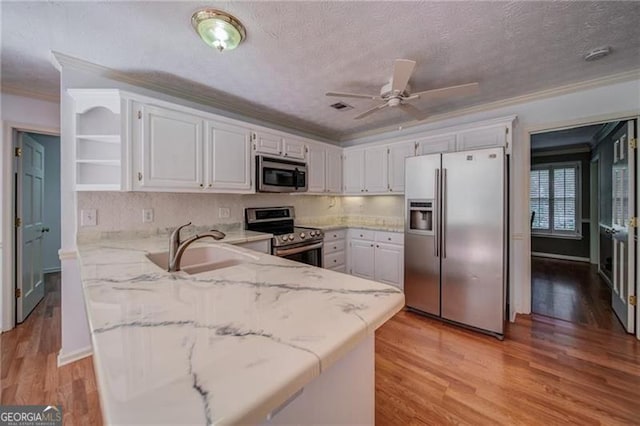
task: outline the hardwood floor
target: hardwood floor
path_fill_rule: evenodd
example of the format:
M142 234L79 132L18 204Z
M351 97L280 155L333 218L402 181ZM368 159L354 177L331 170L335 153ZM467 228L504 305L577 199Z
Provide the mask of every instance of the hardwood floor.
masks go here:
M0 334L0 347L1 353L0 376L1 383L0 405L17 404L21 405L32 404L61 405L63 409L63 424L68 425L100 425L102 422L91 356L60 368L57 367L57 356L61 345L60 328L60 273L45 275L45 297L30 315L25 322L7 333Z
M640 420L640 344L634 337L536 315L518 318L517 323L508 325L505 342L406 312L400 312L376 332L376 424L383 425L504 424L508 425L603 424L637 424ZM56 359L60 344L60 306L59 279L59 275L47 277L47 295L25 323L0 337L2 355L0 377L2 381L0 404L59 404L63 406L64 425L98 425L102 424L91 357L57 369Z
M532 257L532 312L543 315L618 333L625 334L624 329L611 308L611 291L605 281L599 276L596 266L587 263Z
M504 341L455 327L408 312L400 312L376 332L376 425L468 424L477 425L636 424L640 423L640 343L633 337L537 315L520 317L515 324L509 324Z

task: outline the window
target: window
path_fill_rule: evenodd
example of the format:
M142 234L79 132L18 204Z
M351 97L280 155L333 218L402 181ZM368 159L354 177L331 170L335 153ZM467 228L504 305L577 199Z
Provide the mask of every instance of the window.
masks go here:
M530 204L532 213L536 213L532 222L532 233L556 236L577 237L581 236L580 199L580 168L579 163L560 163L556 164L533 165L530 174Z

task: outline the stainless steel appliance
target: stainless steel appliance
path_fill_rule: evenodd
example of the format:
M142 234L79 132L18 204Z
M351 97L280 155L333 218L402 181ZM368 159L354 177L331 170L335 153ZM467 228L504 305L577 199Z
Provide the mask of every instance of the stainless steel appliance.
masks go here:
M307 164L303 162L287 160L263 156L256 156L256 174L257 190L260 192L306 192L308 187L307 176Z
M407 306L411 309L483 331L500 338L504 335L506 262L506 195L505 156L502 147L480 150L413 157L406 160L405 177L405 197L407 217L405 227L405 278L404 285Z
M275 234L272 240L272 254L281 257L315 266L322 267L324 232L318 229L294 226L294 220L295 216L294 207L250 208L245 209L245 221L246 229L255 231Z

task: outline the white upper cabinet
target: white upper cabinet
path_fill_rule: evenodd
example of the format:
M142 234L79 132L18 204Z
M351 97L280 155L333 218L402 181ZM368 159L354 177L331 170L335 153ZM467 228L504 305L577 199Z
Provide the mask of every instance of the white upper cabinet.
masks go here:
M417 155L426 155L438 153L454 152L456 149L456 134L446 134L444 135L439 135L421 138L416 141L417 149Z
M355 150L344 151L343 176L343 185L345 193L358 194L365 192L364 181L365 155L365 149L359 149Z
M283 137L278 135L266 132L260 131L255 133L255 149L256 153L275 155L282 155L283 145Z
M460 151L492 147L502 147L506 146L508 133L508 127L504 125L498 125L486 127L476 128L459 132L457 136L456 150Z
M389 185L389 191L401 193L404 192L405 168L405 158L412 157L415 155L416 144L413 142L408 142L406 143L394 144L389 147L388 169Z
M305 159L305 156L307 148L305 143L296 139L286 138L283 144L283 155L288 158L299 159Z
M325 161L326 165L325 171L326 169L326 192L331 193L342 193L342 175L343 171L342 164L342 150L338 148L327 148Z
M204 187L203 160L203 132L204 120L200 117L164 108L148 105L140 106L142 124L141 129L141 160L138 171L134 180L137 181L136 189L148 190L161 189L169 190L174 189L196 189Z
M388 191L388 150L387 146L377 146L366 149L365 154L365 163L364 170L365 174L364 183L364 189L365 193L379 193Z
M321 146L319 145L309 144L308 161L308 191L316 193L326 192L325 182L326 180L326 150Z
M251 173L252 169L251 154L251 131L247 128L226 124L208 121L206 126L207 148L207 188L237 192L252 192L252 187Z

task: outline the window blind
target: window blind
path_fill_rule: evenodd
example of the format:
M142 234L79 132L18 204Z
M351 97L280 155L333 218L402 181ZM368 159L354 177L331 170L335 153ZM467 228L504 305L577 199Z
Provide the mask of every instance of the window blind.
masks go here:
M579 201L579 164L553 164L538 166L531 170L530 177L530 201L531 211L535 213L532 229L534 233L580 234Z

